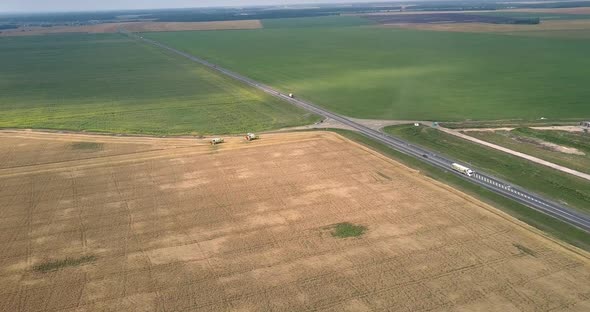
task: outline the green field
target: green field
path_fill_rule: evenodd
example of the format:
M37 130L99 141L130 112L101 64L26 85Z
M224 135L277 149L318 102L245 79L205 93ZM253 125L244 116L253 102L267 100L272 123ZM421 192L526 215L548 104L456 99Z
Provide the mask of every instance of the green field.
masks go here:
M590 106L587 101L590 95L590 41L586 40L522 37L488 34L436 32L394 29L374 26L276 28L241 31L225 31L154 33L144 34L148 37L189 52L260 81L314 102L337 112L358 118L444 120L483 120L520 118L529 120L541 118L584 118L590 116Z
M511 35L518 36L545 38L569 39L574 40L586 40L590 39L590 29L570 29L568 30L551 30L529 31L517 31L506 33Z
M0 128L36 128L155 134L218 134L265 130L310 123L318 118L252 88L220 75L197 64L118 34L102 34L98 35L61 35L26 37L0 37Z
M526 128L519 128L511 131L472 131L465 133L471 136L530 155L582 172L590 173L590 134L565 132L566 131L549 131L537 130ZM570 148L574 148L583 155L565 153L548 147L540 143L543 141Z
M570 206L586 212L590 211L590 189L588 181L541 165L534 164L527 160L473 143L429 127L416 127L412 125L385 127L386 132L467 164L512 183Z

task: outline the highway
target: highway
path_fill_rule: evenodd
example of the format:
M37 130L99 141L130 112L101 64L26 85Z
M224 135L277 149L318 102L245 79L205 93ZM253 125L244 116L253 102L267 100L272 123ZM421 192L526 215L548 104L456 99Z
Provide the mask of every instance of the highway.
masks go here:
M273 96L284 100L294 105L326 118L330 118L349 126L366 136L382 143L400 152L452 173L466 180L503 196L512 199L540 212L565 222L590 233L590 216L561 204L554 202L543 197L489 175L468 164L463 164L473 170L474 174L470 177L452 169L450 164L459 162L448 158L387 134L369 128L353 121L344 116L334 113L305 100L290 97L268 86L184 52L178 50L157 42L120 29L120 32L179 55L208 67L267 93Z

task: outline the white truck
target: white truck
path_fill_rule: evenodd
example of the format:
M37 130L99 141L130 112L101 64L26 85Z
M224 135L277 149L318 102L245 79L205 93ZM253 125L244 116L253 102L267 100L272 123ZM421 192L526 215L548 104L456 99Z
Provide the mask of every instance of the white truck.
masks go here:
M451 167L455 170L466 175L470 177L473 175L473 170L472 170L469 168L462 165L456 163L452 163Z
M288 95L290 98L294 98L294 94L293 93L289 93Z

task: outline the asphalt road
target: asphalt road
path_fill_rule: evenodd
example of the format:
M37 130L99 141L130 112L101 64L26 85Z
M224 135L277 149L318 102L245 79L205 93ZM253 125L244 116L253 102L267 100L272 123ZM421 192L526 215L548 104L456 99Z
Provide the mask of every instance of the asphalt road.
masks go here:
M578 211L547 199L541 196L501 180L483 172L467 164L463 164L473 170L474 174L470 177L451 169L451 164L458 162L425 149L395 137L369 128L351 120L344 116L331 112L312 103L296 98L292 98L270 87L194 56L167 46L155 41L128 32L124 30L119 30L123 33L187 58L261 90L271 95L282 99L292 104L324 117L331 118L351 127L361 133L398 151L450 172L466 180L503 196L521 203L531 208L572 225L590 233L590 216Z

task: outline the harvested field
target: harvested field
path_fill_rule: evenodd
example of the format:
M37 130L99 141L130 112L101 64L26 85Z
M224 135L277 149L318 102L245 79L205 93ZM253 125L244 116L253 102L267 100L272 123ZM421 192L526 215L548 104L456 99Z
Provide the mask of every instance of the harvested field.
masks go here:
M94 25L72 26L38 27L29 27L0 31L0 36L11 36L40 35L66 33L116 33L120 27L133 32L149 32L172 31L207 30L225 30L248 29L255 29L262 28L262 23L258 20L239 20L235 21L196 22L137 22L115 23L107 23Z
M263 27L259 20L239 20L237 21L226 21L204 22L147 22L133 23L128 25L124 25L124 28L133 32L149 32L172 31L203 30L226 30L249 29L258 29Z
M158 151L186 146L188 139L168 139L164 140L146 137L122 137L96 136L80 134L65 134L61 135L53 133L3 130L0 135L2 150L0 154L0 170L18 167L33 167L39 165L55 163L64 163L75 160L90 159L121 155L129 155L153 151Z
M489 207L335 134L319 132L265 135L259 140L247 143L241 138L227 138L226 143L213 147L192 139L157 139L137 138L51 134L0 132L0 159L10 159L12 166L0 169L0 311L140 311L299 310L488 311L587 311L590 307L590 260L587 254L561 245ZM343 238L332 236L333 225L348 223L366 228L362 236ZM101 153L110 153L91 159L70 145L79 141L102 144ZM41 161L28 153L48 155ZM53 270L34 270L42 264Z

